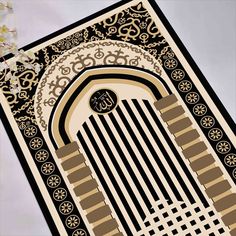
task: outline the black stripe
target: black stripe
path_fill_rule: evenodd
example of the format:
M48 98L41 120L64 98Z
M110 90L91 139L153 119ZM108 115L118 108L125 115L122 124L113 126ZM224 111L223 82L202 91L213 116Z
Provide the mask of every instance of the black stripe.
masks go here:
M159 200L159 198L150 181L141 165L138 160L128 141L119 125L116 119L113 114L114 113L109 113L109 116L111 120L112 121L114 126L119 134L130 155L137 167L141 175L150 191L155 201Z
M172 151L174 154L181 167L188 178L191 184L198 195L203 204L205 208L209 207L209 204L203 194L190 172L186 166L184 162L176 149L168 135L167 136L166 132L158 118L155 112L148 101L146 100L142 100L149 111L153 119L157 125L160 130L160 132L164 135L167 142L170 147L171 147ZM193 197L189 199L191 203L195 203L195 201ZM160 147L164 154L165 151L165 148L161 146Z
M118 106L116 109L118 113L126 128L134 142L141 155L142 156L144 161L149 169L153 177L156 181L157 182L162 193L166 200L168 200L169 203L173 203L167 191L162 183L162 182L157 174L144 150L136 136L131 127L125 116L122 111L120 107Z
M149 139L143 129L138 120L127 101L126 100L122 100L123 103L131 118L136 126L142 137L152 155L160 169L163 174L164 178L165 178L169 185L171 190L172 190L178 201L183 201L183 200L180 194L172 180L169 175L169 174L160 159L152 145ZM156 179L156 176L158 176L156 171L153 167L150 161L148 161L152 168L150 171L154 173L154 177L157 183L161 190L164 188L165 192L166 190L160 179ZM132 130L132 133L135 137L137 143L138 141L138 140L135 135L133 131ZM146 158L149 160L146 154L146 152L145 154L144 159ZM141 148L142 153L144 153L145 151ZM139 142L139 146L141 147L141 145ZM164 192L163 195L165 195ZM159 147L159 142L158 145Z
M125 155L115 137L105 118L101 115L99 115L99 117L110 138L125 166L138 190L143 199L143 200L148 208L150 213L152 212L151 207L152 209L152 206L143 189L139 181L134 172L132 167L130 165L128 160L129 158L125 156Z
M134 193L127 180L115 157L110 147L100 129L98 125L93 116L90 116L89 118L102 143L104 146L109 157L117 171L130 196L132 201L133 201L134 205L139 213L143 221L146 217L146 216Z
M125 197L112 172L109 167L109 166L106 162L104 157L100 149L87 124L85 123L84 122L83 127L94 148L104 167L111 181L123 204L134 226L137 231L141 230L141 228L139 224L136 219L136 218L131 209Z
M132 99L133 102L140 115L144 121L149 130L153 137L156 143L160 149L163 154L165 158L165 159L172 170L174 174L179 182L183 189L183 190L191 203L194 203L192 194L191 193L185 183L175 165L171 159L163 145L160 140L158 136L144 112L138 101L136 99ZM162 131L162 135L166 138L164 133ZM169 148L173 149L172 147Z
M102 173L101 173L100 169L97 164L96 161L90 151L80 131L77 134L78 139L79 139L82 146L86 153L86 154L90 161L98 177L103 184L103 188L104 188L115 210L120 219L120 221L122 224L128 236L129 235L133 235L121 211L114 198L112 193L111 193L110 189L107 184L104 178Z

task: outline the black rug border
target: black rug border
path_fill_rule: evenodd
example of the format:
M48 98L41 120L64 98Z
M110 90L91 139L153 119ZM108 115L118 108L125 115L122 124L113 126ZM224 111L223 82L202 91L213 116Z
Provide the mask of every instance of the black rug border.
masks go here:
M186 48L172 27L155 0L147 0L150 4L155 12L162 22L170 35L174 40L176 44L188 62L200 81L203 85L221 113L231 128L234 134L236 135L236 129L234 120L233 120L219 98L216 94L207 80L199 68ZM24 155L17 140L15 135L5 114L2 106L0 103L0 118L2 121L7 133L16 153L17 157L20 162L34 194L37 200L52 234L54 236L60 235L52 217L34 178L31 170L27 163ZM87 22L103 15L111 11L128 3L134 0L122 0L108 7L78 21L51 34L25 46L20 49L28 50L64 33ZM13 54L9 54L4 57L6 60L13 57ZM1 57L0 61L4 61Z
M157 4L155 0L147 0L152 6L154 9L156 13L161 20L170 35L174 40L179 49L186 59L196 75L204 87L207 91L213 101L231 128L234 134L236 135L236 125L233 119L230 115L221 101L201 71L183 43L169 22L160 8Z
M36 199L40 207L46 221L53 236L58 236L60 235L55 224L53 219L50 213L46 203L41 193L30 168L27 162L22 150L12 129L5 113L1 104L0 105L0 118L6 130L8 136L14 148L15 152L22 167L29 183Z

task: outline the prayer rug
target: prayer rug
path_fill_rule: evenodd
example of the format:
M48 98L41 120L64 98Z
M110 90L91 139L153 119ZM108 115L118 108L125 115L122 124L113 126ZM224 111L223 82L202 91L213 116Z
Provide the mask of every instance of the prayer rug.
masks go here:
M90 235L137 236L158 235L162 236L173 235L236 235L236 150L235 128L234 123L155 2L151 0L134 0L121 2L46 37L23 48L26 52L30 50L36 55L31 63L38 63L41 67L40 71L36 71L17 61L17 70L9 77L8 69L4 69L0 75L1 118L49 225L53 235L85 236ZM7 63L13 61L14 57L8 56Z

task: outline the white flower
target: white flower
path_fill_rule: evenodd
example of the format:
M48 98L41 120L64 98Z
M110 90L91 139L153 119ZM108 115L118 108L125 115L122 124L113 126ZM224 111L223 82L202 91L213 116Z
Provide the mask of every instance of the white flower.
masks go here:
M12 30L10 31L13 37L16 38L17 36L17 32L16 28L12 28L14 29L10 29Z
M33 65L29 63L24 63L24 67L27 69L34 69Z
M13 71L17 71L17 66L16 61L12 61L9 65L10 70Z
M12 11L13 9L12 3L9 1L8 0L5 4L1 2L0 3L0 10L4 11L5 10Z
M25 68L29 69L33 69L33 65L29 63L28 62L32 60L36 60L34 59L36 58L33 52L31 51L29 51L25 52L25 51L21 49L20 51L19 49L18 60L19 61L24 64Z
M13 9L13 6L11 2L9 0L6 4L6 7L9 9Z
M1 25L3 26L0 26L0 33L3 34L7 34L9 32L9 28L5 25Z
M19 54L17 45L14 43L12 43L11 46L11 53L15 55L16 56Z
M20 92L21 90L21 88L19 87L13 87L15 88L10 88L10 90L12 94L16 94Z
M22 48L20 51L19 49L19 55L18 53L19 61L23 63L30 60L30 58L27 54Z
M8 65L4 62L0 62L0 72L8 68Z
M36 63L38 64L35 64L34 69L37 74L40 72L41 68L40 64Z
M0 43L5 43L6 42L6 38L1 34L0 35Z
M27 51L26 54L31 60L34 60L35 58L35 54L31 51Z
M10 72L8 72L5 77L6 82L7 81L11 79L12 75L12 73Z
M13 75L12 74L10 81L10 83L14 85L17 84L17 77Z
M0 3L0 10L5 10L5 5L2 3Z

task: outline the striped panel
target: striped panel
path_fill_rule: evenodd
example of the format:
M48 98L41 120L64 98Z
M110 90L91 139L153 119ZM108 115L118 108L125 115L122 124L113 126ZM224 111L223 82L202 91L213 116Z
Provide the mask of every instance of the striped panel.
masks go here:
M87 214L87 218L90 223L96 223L94 222L101 220L99 219L104 218L110 215L111 213L111 212L110 208L106 205L105 205L101 207L100 207L93 211Z
M135 99L131 101L123 100L116 109L116 110L106 115L94 115L90 116L78 133L78 138L84 151L91 163L97 176L118 216L123 227L128 235L132 235L144 228L144 219L155 211L156 202L159 200L168 202L170 205L174 202L183 201L193 205L196 201L203 203L206 207L209 206L206 199L201 193L194 179L193 179L181 157L178 157L179 164L174 163L173 159L170 155L171 149L167 152L160 139L160 134L156 132L159 126L150 111L150 103L146 101L139 101ZM176 167L180 164L180 168Z
M110 208L104 201L104 197L102 193L98 190L98 186L97 182L91 175L91 169L86 165L84 156L79 151L79 146L75 141L60 148L56 152L57 156L62 160L62 166L64 170L69 172L68 177L69 182L75 186L74 191L76 196L80 197L80 202L82 209L90 212L86 215L89 222L95 225L93 228L94 234L97 236L101 236L110 232L114 232L123 235L121 232L119 232L117 221L112 217ZM106 219L106 221L103 220Z
M231 194L226 196L220 199L214 203L214 205L217 211L221 212L222 211L228 209L226 208L231 208L232 206L236 206L236 194L234 193Z
M212 155L210 154L206 154L208 155L204 155L204 156L197 159L191 162L190 165L193 170L194 171L196 172L201 170L202 169L203 169L213 164L215 161Z
M232 200L236 196L230 192L231 186L227 180L223 178L223 173L218 166L217 168L213 158L210 154L204 155L202 157L201 153L207 151L207 147L202 141L198 141L199 135L195 129L184 131L190 124L188 120L182 117L184 113L183 110L173 97L175 96L173 94L158 101L154 102L155 108L161 112L161 116L164 121L168 123L168 127L173 135L176 136L176 143L182 147L184 156L190 160L192 169L199 174L198 178L200 183L205 186L207 194L209 198L215 199L215 206L217 211L222 212L222 219L226 226L230 226L231 234L234 235L236 226L236 212L234 208L232 208L232 204L234 204L236 200ZM177 124L181 124L181 128L183 128L182 134L179 136L176 134L181 131ZM222 204L226 199L230 199L229 204ZM174 118L174 122L170 124L169 121L173 120ZM227 214L223 214L228 209ZM183 146L187 144L187 148ZM184 124L186 120L187 124ZM194 142L192 141L197 140Z
M84 163L85 161L84 156L81 154L74 156L73 157L69 159L64 161L62 164L63 169L66 171L67 171L76 167Z

